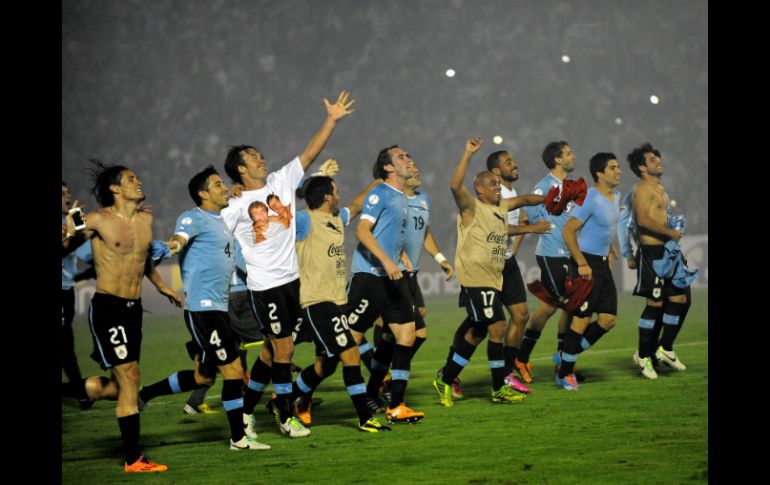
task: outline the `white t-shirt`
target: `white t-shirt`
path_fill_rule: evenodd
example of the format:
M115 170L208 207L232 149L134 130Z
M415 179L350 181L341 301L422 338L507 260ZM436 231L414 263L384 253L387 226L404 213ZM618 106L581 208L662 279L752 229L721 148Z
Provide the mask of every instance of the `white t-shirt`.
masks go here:
M518 225L519 221L520 209L516 209L508 212L508 225ZM517 193L513 187L510 190L501 184L500 186L501 190L501 195L502 199L507 199L516 197ZM505 255L505 259L509 259L512 255L512 247L515 236L509 236L508 243Z
M295 227L296 203L295 191L304 175L304 170L298 156L278 170L268 175L265 186L261 189L244 191L240 197L230 199L228 207L224 208L221 212L225 222L240 244L247 271L247 288L256 291L262 291L288 283L300 277L295 247L296 231ZM278 196L282 205L288 210L282 216L267 206L267 198L271 193ZM261 224L256 225L247 208L255 201L263 202L264 206L259 205L255 212Z

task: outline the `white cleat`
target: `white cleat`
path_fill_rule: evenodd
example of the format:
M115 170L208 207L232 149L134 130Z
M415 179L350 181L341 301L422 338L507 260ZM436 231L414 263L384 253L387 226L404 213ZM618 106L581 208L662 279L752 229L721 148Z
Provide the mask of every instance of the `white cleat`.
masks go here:
M658 376L653 366L651 357L639 358L638 351L634 353L633 360L638 366L643 376L649 379L657 379Z
M253 440L256 440L258 436L255 428L256 426L256 421L253 414L243 414L243 420L244 430L245 436Z
M284 423L279 425L279 429L284 436L288 436L290 438L299 438L308 436L310 433L310 429L306 428L296 417L292 417L287 419Z
M678 371L682 371L686 370L686 366L679 360L675 352L676 351L665 351L661 345L656 352L656 358L661 362L674 369Z
M242 439L237 442L233 442L231 438L230 443L230 450L264 450L271 449L271 446L257 441L245 435Z

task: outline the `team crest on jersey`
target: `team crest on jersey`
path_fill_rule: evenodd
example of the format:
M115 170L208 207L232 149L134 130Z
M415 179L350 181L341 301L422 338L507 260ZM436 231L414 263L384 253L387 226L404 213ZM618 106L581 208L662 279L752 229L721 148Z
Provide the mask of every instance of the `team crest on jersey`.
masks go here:
M379 198L378 195L374 194L372 194L368 199L369 203L373 205L375 205L379 202Z
M486 307L488 308L484 308L484 315L488 318L492 318L494 313L493 309L490 307Z
M274 334L279 334L281 330L281 326L280 322L272 322L270 325L272 330Z
M217 349L216 352L216 354L220 361L225 361L227 357L227 353L225 349Z
M420 202L421 206L426 210L428 209L426 201L423 199L421 199Z
M190 217L186 217L181 221L183 225L187 225L192 223L192 219Z
M121 344L121 345L115 347L114 350L116 355L119 359L124 360L127 356L128 352L125 344Z
M588 306L588 301L586 301L581 305L580 310L581 312L585 312L587 310Z
M345 334L341 334L336 336L336 340L339 346L343 347L344 346L347 344L348 340Z

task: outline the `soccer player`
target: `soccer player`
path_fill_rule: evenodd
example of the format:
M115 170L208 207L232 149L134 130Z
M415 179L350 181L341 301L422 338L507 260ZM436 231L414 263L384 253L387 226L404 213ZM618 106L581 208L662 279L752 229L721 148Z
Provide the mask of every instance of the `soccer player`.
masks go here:
M440 266L447 276L447 282L451 277L453 270L451 264L441 252L429 228L431 207L430 199L426 193L417 191L422 184L420 171L415 167L415 175L405 181L404 189L409 209L404 245L404 253L406 257L401 258L398 263L404 277L407 281L409 290L415 309L415 341L412 348L412 360L427 338L427 329L424 318L427 314L423 296L419 286L417 277L421 250L424 248ZM374 326L374 344L378 346L382 338L392 342L393 336L389 328L382 325L382 320L378 319ZM389 398L391 380L386 377L380 394L382 398Z
M570 261L572 275L594 281L590 294L571 315L572 319L566 334L558 374L555 379L556 386L568 390L578 390L579 386L573 371L577 355L593 344L615 325L617 310L617 292L611 270L615 252L611 244L616 231L619 214L620 193L614 189L619 185L621 172L615 154L602 152L590 158L589 169L595 185L588 190L584 204L573 210L563 230L563 237L572 257ZM597 321L589 324L592 313L598 314Z
M270 449L270 446L258 442L253 427L245 431L252 424L242 415L243 399L241 390L243 371L239 357L237 341L230 327L227 309L230 283L235 266L233 251L234 240L221 215L221 210L228 206L228 189L212 165L193 176L188 184L188 191L197 207L184 212L178 217L174 234L168 244L174 254L179 253L182 279L185 295L185 321L193 340L191 355L196 361L196 369L175 372L168 378L143 388L138 397L145 403L158 396L186 391L213 383L214 367L223 375L222 400L231 432L230 450L255 450Z
M647 142L628 154L627 159L631 169L640 179L633 190L630 202L632 224L635 224L638 250L636 256L631 260L628 250L624 251L630 269L637 269L637 283L632 294L646 297L646 303L639 320L639 339L638 350L634 355L634 362L638 365L643 376L649 379L657 379L657 373L653 365L654 358L681 372L687 368L678 358L673 348L674 341L683 323L690 304L690 284L682 286L676 284L671 277L659 276L654 269L652 262L663 257L665 251L664 244L668 241L678 242L682 235L681 230L674 227L669 198L662 183L663 165L659 152ZM617 231L626 233L627 226L622 229L620 223ZM663 331L658 343L661 327Z
M295 191L305 173L329 140L338 121L356 110L349 109L355 100L348 101L349 93L343 90L334 105L324 98L327 116L323 124L310 141L302 153L275 172L268 174L263 154L251 145L234 146L228 152L225 163L225 171L234 183L240 183L245 187L240 197L231 199L229 207L222 211L225 222L240 243L247 269L247 286L250 292L254 313L267 340L250 374L250 380L244 400L243 412L251 419L254 407L260 398L269 375L277 395L274 408L281 433L291 438L306 437L310 432L291 412L292 381L290 364L294 349L292 333L301 313L299 302L299 271L296 253ZM249 214L249 206L256 201L269 207L268 197L272 194L277 195L286 210L272 215L282 218L282 222L268 221L259 233L255 233L254 224Z
M542 219L534 224L528 224L527 213L519 208L508 212L508 231L509 237L505 257L505 265L503 271L503 284L501 294L501 300L508 310L510 317L506 330L504 345L506 372L513 370L523 336L525 327L529 317L526 289L522 275L516 259L516 253L521 243L523 235L527 233L548 234L551 228L550 220ZM518 165L510 153L506 151L497 151L489 155L486 162L487 169L499 177L501 194L503 199L518 197L512 183L519 179ZM508 385L515 390L526 393L531 392L530 388L521 383L512 372L507 375L505 380Z
M103 369L111 369L110 379L98 376L86 378L86 390L92 400L117 398L116 414L124 446L126 472L163 472L169 468L165 465L157 464L141 453L139 445L140 423L138 400L140 347L142 338L141 326L142 316L141 292L143 276L147 276L160 293L177 306L181 306L181 299L165 283L157 272L148 253L152 237L152 214L147 211L137 211L137 206L145 197L140 179L128 168L118 165L109 166L94 160L92 193L103 208L87 215L87 227L81 233L92 242L96 274L96 292L93 297L89 313L89 322L95 345L93 356Z
M398 265L403 250L408 213L408 203L403 191L406 180L414 176L414 162L406 151L397 145L393 145L380 151L373 168L373 178L385 181L368 192L356 235L359 241L354 254L351 270L353 275L348 288L348 301L351 312L348 319L354 337L359 345L364 334L380 315L395 337L395 342L382 339L371 361L372 369L367 388L367 401L372 411L381 412L384 406L379 397L379 390L392 360L391 398L386 411L386 418L391 423L414 423L425 417L423 412L413 410L405 405L404 397L410 373L410 366L415 338L415 317L413 304L406 279Z
M300 302L303 320L312 328L314 341L321 354L314 364L307 367L301 372L295 383L301 395L300 413L307 414L309 425L310 396L322 380L332 374L339 360L343 365L343 380L359 418L358 430L366 432L377 432L391 429L376 420L367 406L364 380L361 373L358 348L348 326L346 307L346 266L344 248L344 228L352 218L359 214L366 194L381 181L374 181L356 197L351 204L340 210L340 196L336 185L331 177L319 176L308 179L301 190L309 208L297 213L297 252L300 269Z
M506 247L508 239L508 212L524 205L542 204L544 200L543 195L526 195L502 200L498 176L487 170L481 171L473 178L473 186L477 197L473 197L463 184L471 157L481 148L483 141L479 136L466 140L465 150L456 168L450 184L451 191L460 212L457 218L458 241L455 256L455 264L458 280L461 286L460 305L465 306L467 314L465 325L470 327L447 360L441 376L434 379L433 384L439 394L441 405L453 406L451 383L468 363L476 348L488 334L487 355L491 371L492 385L492 402L514 403L524 399L525 394L518 394L504 382L506 376L503 346L506 322L500 293L502 289Z
M569 252L563 240L562 230L575 206L574 202L569 202L562 214L557 216L548 213L544 206L526 207L525 211L530 222L547 221L551 223L551 232L539 235L535 253L536 260L541 272L540 279L553 297L559 298L565 296L565 280L568 275L569 259ZM514 362L515 368L524 383L531 383L533 379L530 355L536 344L547 321L556 313L558 309L541 300L537 308L530 314L518 354ZM546 195L554 184L561 188L563 181L574 169L575 156L566 141L558 141L547 144L542 153L542 160L550 172L536 184L533 190L533 194ZM564 336L568 323L568 314L562 311L558 323L557 350L552 359L559 365L559 353L563 348ZM577 377L582 380L582 376L576 372Z
M228 300L228 314L230 326L240 343L239 352L242 368L247 369L247 353L249 348L262 344L264 338L258 327L257 322L252 311L250 297L246 285L246 268L238 241L234 239L233 248L233 254L235 261L235 269L233 273ZM185 404L184 409L185 414L215 414L220 412L209 407L204 400L210 385L192 391ZM249 380L248 373L244 373L245 385Z

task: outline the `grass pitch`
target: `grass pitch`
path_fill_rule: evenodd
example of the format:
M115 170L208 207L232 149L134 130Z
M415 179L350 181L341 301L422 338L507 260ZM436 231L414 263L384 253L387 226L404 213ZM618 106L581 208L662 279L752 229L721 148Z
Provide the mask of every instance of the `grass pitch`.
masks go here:
M264 410L265 398L256 408L260 441L273 445L270 451L233 452L228 447L229 432L224 413L206 416L182 413L187 394L158 397L142 412L141 442L149 457L170 467L168 473L129 475L122 471L123 458L113 402L97 402L89 411L81 411L74 399L62 399L62 483L85 484L141 483L186 484L324 484L335 483L400 484L500 484L703 483L708 481L708 290L693 290L693 304L674 348L688 369L684 372L663 369L655 382L642 378L631 359L637 343L637 321L644 299L620 295L618 325L578 359L578 367L589 378L576 393L555 388L551 358L556 346L556 319L549 321L532 356L534 381L532 394L520 404L491 404L490 374L483 342L461 377L465 397L450 408L442 407L430 382L443 363L454 331L465 315L454 298L428 300L429 338L413 361L406 402L427 415L417 425L395 425L391 433L358 433L356 416L343 384L340 370L323 383L315 395L325 401L313 413L312 435L294 441L280 435L271 415ZM183 343L189 338L180 313L179 317L144 317L141 367L143 384L155 382L178 370L192 368ZM92 343L85 320L75 321L77 354L83 375L104 375L89 357ZM313 345L299 345L294 361L303 367L313 359ZM221 377L208 394L207 404L221 411ZM250 352L250 365L256 352Z

